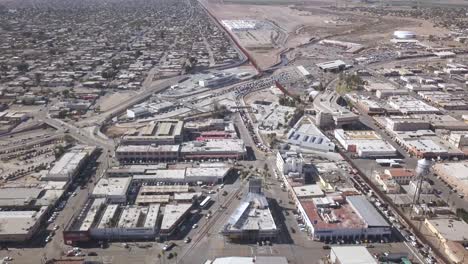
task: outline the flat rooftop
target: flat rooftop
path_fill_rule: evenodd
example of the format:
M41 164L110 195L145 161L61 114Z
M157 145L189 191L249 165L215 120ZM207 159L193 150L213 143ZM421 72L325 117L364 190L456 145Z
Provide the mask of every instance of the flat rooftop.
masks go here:
M18 188L0 188L0 206L23 206L27 205L31 203L38 198L43 190L39 188L27 188L22 187Z
M192 205L193 204L179 204L175 205L173 204L169 204L165 206L164 214L161 225L161 230L169 230L171 229L177 224L181 217L182 217L191 209Z
M208 264L253 264L251 263L260 264L287 264L288 262L287 258L278 256L258 256L256 257L223 257L217 258L212 262L208 262Z
M97 183L93 190L92 195L95 196L103 197L118 196L126 196L126 194L132 180L132 177L116 177L112 178L101 178Z
M118 228L125 228L129 229L130 228L134 228L138 227L138 224L143 217L144 212L146 208L144 208L137 206L127 206L123 208L118 224Z
M263 194L251 193L247 193L247 196L243 199L241 203L236 210L231 216L228 221L228 223L225 227L225 231L230 232L255 230L260 231L276 231L277 228L270 210L268 206L268 202Z
M318 184L312 184L308 185L305 185L301 186L293 187L294 192L295 192L297 197L299 198L308 197L317 197L322 196L325 194L324 193Z
M170 199L170 195L141 195L139 194L136 199L134 203L139 205L142 204L150 204L159 203L157 204L164 203L168 203Z
M464 241L468 241L468 224L462 220L453 219L445 218L436 218L432 219L426 219L439 233L442 237L450 241L458 241L462 242Z
M38 211L0 211L0 234L5 235L20 235L29 234L30 230L36 223L40 219L42 215L45 211L47 207L43 207Z
M139 194L143 195L148 194L155 194L174 193L184 193L188 192L190 186L186 185L169 185L155 186L151 186L145 185L147 186L141 186L139 193Z
M155 228L159 216L160 204L151 204L148 208L146 218L144 222L144 227L147 228Z
M334 254L341 264L377 264L379 263L369 252L366 247L362 246L332 246L330 254Z
M375 226L378 227L390 227L389 223L388 223L372 204L368 201L366 197L362 195L357 196L349 196L346 198L349 204L353 207L356 212L365 222L369 227Z
M337 208L331 208L327 211L322 214L320 214L318 209L313 201L307 200L302 200L300 202L305 211L311 223L315 223L314 227L319 230L334 229L347 229L351 228L355 229L360 228L366 228L367 226L365 222L355 213L352 207L348 204L344 204ZM328 217L324 218L326 214Z
M224 139L220 140L212 140L201 142L190 142L182 144L181 149L181 153L206 153L208 154L212 152L218 152L223 153L227 152L244 153L246 152L245 146L243 140L239 139Z
M146 145L119 145L116 150L116 152L127 152L131 153L138 152L152 152L156 153L163 152L178 152L180 147L180 145L160 145L156 146Z

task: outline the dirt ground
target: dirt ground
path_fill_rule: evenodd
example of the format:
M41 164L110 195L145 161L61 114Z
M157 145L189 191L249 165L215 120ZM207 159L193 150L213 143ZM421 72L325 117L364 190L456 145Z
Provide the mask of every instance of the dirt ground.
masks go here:
M96 105L100 105L101 111L104 112L115 107L131 98L134 94L134 92L130 92L125 91L121 92L113 93L108 93L103 97L98 100L101 102L96 103Z
M271 5L264 1L255 6L253 1L241 0L230 1L216 0L203 0L204 5L208 7L211 12L220 19L253 19L270 21L283 30L288 34L286 41L282 46L270 49L258 50L250 50L260 67L266 68L278 62L280 53L288 48L293 49L309 42L311 38L329 38L359 43L371 48L384 43L388 44L394 30L410 30L421 36L428 35L443 35L449 32L441 28L434 28L430 22L411 18L392 17L388 16L383 17L372 17L364 13L344 11L329 8L330 2L317 1L293 2L289 5L280 2L270 1Z

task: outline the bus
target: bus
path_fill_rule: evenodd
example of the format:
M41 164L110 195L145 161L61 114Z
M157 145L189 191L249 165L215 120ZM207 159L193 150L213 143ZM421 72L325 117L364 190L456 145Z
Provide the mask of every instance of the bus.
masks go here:
M205 208L211 200L211 198L212 197L208 196L200 203L200 207L203 208Z

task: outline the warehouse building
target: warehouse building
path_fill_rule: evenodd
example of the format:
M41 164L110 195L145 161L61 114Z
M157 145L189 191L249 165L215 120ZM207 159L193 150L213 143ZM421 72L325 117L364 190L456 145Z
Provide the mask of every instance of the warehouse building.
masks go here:
M163 239L167 239L176 232L179 226L183 223L185 219L189 214L192 207L191 203L187 204L176 204L178 205L170 204L166 205L164 212L164 217L163 215L160 231L160 237Z
M152 204L148 206L122 206L113 204L107 206L103 211L101 218L96 221L96 224L91 227L89 231L92 238L98 240L123 240L136 239L140 240L153 239L157 236L157 225L159 217L160 204Z
M91 198L74 218L69 225L65 227L63 232L65 244L71 245L77 242L83 242L93 240L107 241L138 240L153 240L157 235L158 227L160 220L160 204L152 204L148 206L108 204L105 198Z
M95 151L95 147L89 146L76 146L71 149L60 158L49 171L46 176L42 177L41 180L48 181L71 181L78 173L89 156Z
M462 263L466 262L466 250L465 246L468 242L468 224L462 220L451 218L437 218L427 219L426 217L424 223L427 228L439 241L444 251L451 260L455 263Z
M468 196L468 161L461 161L463 162L451 163L438 163L433 166L434 172L451 186L457 190L461 195Z
M219 257L212 261L208 260L204 263L207 264L249 264L253 263L260 264L288 264L288 261L286 257L274 256L254 256L252 257Z
M127 193L132 180L132 177L120 177L116 178L101 178L97 183L92 192L92 197L97 198L107 198L109 202L120 203L125 203L127 200Z
M230 217L228 221L220 232L231 241L239 242L246 241L253 242L266 240L271 241L275 240L278 234L279 230L276 225L267 200L261 189L262 183L261 179L250 179L249 184L249 190L237 208Z
M398 111L402 114L408 115L409 114L435 114L440 113L440 110L437 108L429 105L421 101L410 96L393 96L388 98L388 102L389 106Z
M379 263L369 252L366 247L362 246L332 246L330 253L330 262L333 264L377 264Z
M368 130L358 131L345 131L342 129L335 129L334 132L335 137L340 144L348 151L356 154L360 157L366 158L383 157L392 157L397 155L397 151L392 145L385 141L377 134L373 131Z
M19 211L0 211L0 242L25 242L31 239L40 227L42 219L47 211L47 205L37 210Z
M417 157L422 158L439 158L443 159L456 157L459 158L464 158L464 153L460 150L453 147L446 141L436 135L433 131L429 130L418 130L416 131L402 131L394 132L395 140L404 149L409 153Z
M147 145L121 145L117 147L115 153L116 157L121 164L127 164L135 162L142 163L154 163L178 160L179 154L180 145L161 145L157 146Z
M221 140L195 141L184 143L181 145L180 154L181 158L187 160L210 159L234 159L238 160L244 158L247 152L243 140L237 139L225 139Z
M226 164L221 164L211 163L205 165L212 165L210 166L202 166L194 168L168 169L146 170L145 173L138 174L134 174L133 179L134 181L145 182L152 182L154 183L159 182L182 183L222 183L226 177L231 172L232 167Z
M302 148L326 152L331 152L335 150L335 144L322 133L315 125L310 123L308 124L299 124L299 122L288 132L287 139L290 144L298 146Z
M178 120L174 119L167 119L165 120L160 120L152 122L140 129L131 134L126 135L122 137L121 143L125 145L174 145L182 142L183 138L183 121Z
M328 201L327 197L322 198L306 199L299 199L296 205L303 218L307 228L308 233L315 239L322 241L338 241L343 240L352 242L357 240L366 239L380 239L391 236L391 227L380 214L366 198L365 196L347 196L345 200L337 196L330 196L332 202Z
M235 75L233 73L225 72L220 72L211 75L202 79L198 81L198 85L201 87L209 87L224 86L228 84L229 83L233 82L237 79Z
M346 63L344 61L340 60L336 60L334 61L330 61L316 64L320 69L326 72L339 72L347 68L348 67Z

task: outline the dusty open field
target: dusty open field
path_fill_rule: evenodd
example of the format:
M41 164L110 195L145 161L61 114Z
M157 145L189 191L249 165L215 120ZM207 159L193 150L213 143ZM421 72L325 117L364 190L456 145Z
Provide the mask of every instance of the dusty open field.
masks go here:
M288 36L284 44L271 49L249 51L255 58L262 68L266 68L278 62L280 53L289 48L295 48L309 42L310 38L329 38L359 43L371 47L389 42L394 30L410 30L420 35L442 35L448 33L444 29L434 28L430 22L416 19L386 16L373 17L368 14L356 12L344 12L330 8L330 2L318 1L295 2L293 1L286 5L280 1L264 1L256 2L245 0L232 0L228 1L218 0L203 0L204 4L210 9L212 13L220 19L253 19L270 21L280 28L287 32Z

